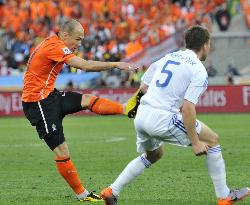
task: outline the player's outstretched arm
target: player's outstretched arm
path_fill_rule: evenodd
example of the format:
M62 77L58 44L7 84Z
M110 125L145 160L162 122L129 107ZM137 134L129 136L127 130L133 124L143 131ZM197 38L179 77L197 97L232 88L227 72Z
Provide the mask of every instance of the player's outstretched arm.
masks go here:
M79 57L75 56L75 57L70 58L66 63L70 66L83 70L89 72L96 72L108 70L115 68L117 68L121 70L133 71L137 69L137 67L132 65L128 63L122 62L103 62L99 61L85 60Z

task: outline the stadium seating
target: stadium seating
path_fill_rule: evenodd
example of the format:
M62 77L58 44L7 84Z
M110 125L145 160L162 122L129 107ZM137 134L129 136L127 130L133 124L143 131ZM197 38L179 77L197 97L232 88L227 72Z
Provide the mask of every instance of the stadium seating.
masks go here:
M206 1L204 0L175 0L171 1L159 0L146 0L142 1L134 0L129 0L125 1L119 0L86 0L82 1L78 0L64 0L60 1L56 0L49 1L39 0L30 1L20 0L11 0L9 1L0 1L0 38L0 75L17 75L23 72L26 63L30 54L41 40L47 36L57 32L61 24L70 18L76 18L81 22L86 32L86 37L80 50L78 55L86 59L91 59L109 61L115 61L127 59L148 48L157 45L172 35L177 35L178 32L193 24L200 24L205 26L212 30L212 17L226 1L230 7L229 12L231 16L233 12L231 1L219 0ZM241 0L245 13L248 13L247 1ZM63 72L75 73L75 69L67 68ZM181 41L179 47L183 46Z
M245 20L248 27L250 30L250 2L247 0L241 0L241 4L243 12L245 16Z

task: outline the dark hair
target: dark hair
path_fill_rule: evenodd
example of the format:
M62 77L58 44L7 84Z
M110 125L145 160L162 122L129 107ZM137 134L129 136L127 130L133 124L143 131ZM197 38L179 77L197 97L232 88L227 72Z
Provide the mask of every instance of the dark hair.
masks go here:
M210 35L207 29L206 28L201 26L196 25L191 27L185 32L185 40L186 48L195 51L200 51L200 50L204 44L208 43L210 39Z

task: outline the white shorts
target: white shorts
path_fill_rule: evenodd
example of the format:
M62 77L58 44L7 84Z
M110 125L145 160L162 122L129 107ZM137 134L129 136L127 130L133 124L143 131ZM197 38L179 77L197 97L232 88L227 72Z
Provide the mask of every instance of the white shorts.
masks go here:
M138 109L136 117L134 121L135 128L137 133L137 150L139 153L143 153L146 151L152 151L158 148L165 142L181 146L187 146L192 145L187 135L183 122L181 114L174 114L163 110L157 109L147 105L140 105ZM196 131L199 136L201 129L201 122L198 120L196 120Z

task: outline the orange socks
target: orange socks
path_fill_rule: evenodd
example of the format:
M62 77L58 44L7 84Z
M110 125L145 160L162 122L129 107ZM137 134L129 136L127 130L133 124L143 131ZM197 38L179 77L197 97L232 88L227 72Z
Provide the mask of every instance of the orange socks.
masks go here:
M77 194L75 195L80 195L84 193L85 191L85 189L81 183L80 179L79 178L76 170L74 166L74 165L70 159L71 158L61 158L57 157L55 160L56 165L58 169L58 171L67 182L74 191Z
M97 114L107 115L122 114L123 114L123 105L117 102L115 102L105 98L99 98L95 96L94 95L90 101L89 107L90 111L91 111Z

